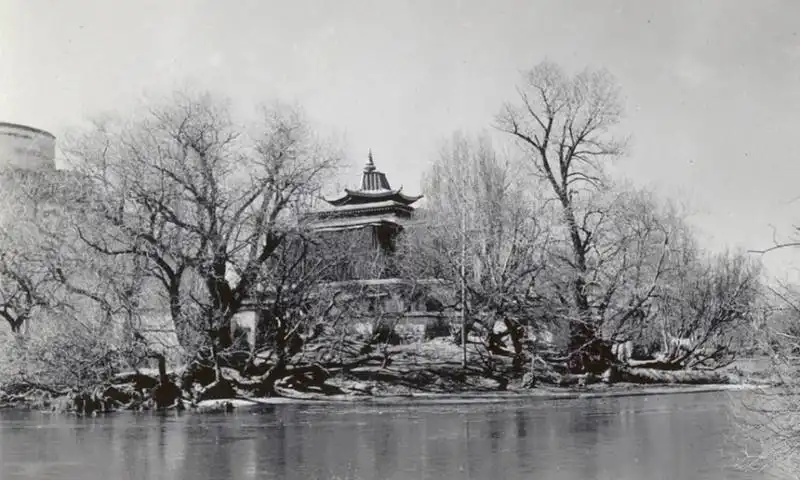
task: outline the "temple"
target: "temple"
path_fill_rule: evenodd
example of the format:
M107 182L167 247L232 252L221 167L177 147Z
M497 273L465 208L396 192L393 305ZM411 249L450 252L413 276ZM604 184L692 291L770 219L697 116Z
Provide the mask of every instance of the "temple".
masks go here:
M356 331L374 333L372 329L382 322L390 322L397 331L411 332L418 337L428 328L449 330L449 316L453 316L454 297L446 285L437 279L410 278L402 263L408 260L400 251L400 234L407 233L423 219L416 218L414 205L423 195L407 195L399 188L393 189L385 173L377 170L371 150L361 175L360 186L356 189L345 188L343 194L335 198L323 198L325 207L306 216L306 228L318 234L323 241L314 243L323 249L319 252L326 264L320 278L322 286L338 291L348 304L348 316Z
M422 197L406 195L402 192L402 188L392 189L386 175L376 169L371 150L362 174L360 188L354 190L346 189L344 194L338 198L324 199L331 207L314 213L310 228L318 232L340 232L353 231L364 232L368 238L365 239L363 235L358 236L362 242L366 241L371 249L379 254L390 255L394 252L397 235L413 221L414 208L412 205ZM362 243L360 250L367 246ZM357 237L350 234L350 238Z
M361 320L368 323L377 318L402 318L422 326L439 317L441 308L431 303L429 281L418 279L412 282L405 277L401 263L403 259L396 254L398 236L417 222L414 205L423 195L414 196L403 193L401 188L393 189L384 173L377 170L371 150L362 173L359 189L344 189L344 194L336 198L326 199L327 208L313 214L309 227L326 238L325 245L333 245L333 249L339 252L337 268L332 269L332 276L326 278L328 285L336 285L344 291L349 291L352 297L365 303L365 316L373 320Z

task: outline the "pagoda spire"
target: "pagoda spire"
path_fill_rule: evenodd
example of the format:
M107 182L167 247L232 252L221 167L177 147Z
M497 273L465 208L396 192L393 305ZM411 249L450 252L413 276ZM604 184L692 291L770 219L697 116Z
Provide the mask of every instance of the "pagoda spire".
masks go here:
M373 204L388 201L394 202L403 206L408 207L422 197L421 195L417 196L411 196L401 193L402 187L393 191L385 173L378 171L375 165L372 150L369 148L367 160L363 168L360 188L351 190L345 187L345 194L335 199L326 199L327 202L336 207Z
M368 158L367 162L364 168L364 173L370 173L375 171L376 169L373 159L373 157L371 149L369 149Z
M363 191L389 191L391 188L385 174L376 170L372 153L370 148L367 162L364 168L362 176L361 189Z

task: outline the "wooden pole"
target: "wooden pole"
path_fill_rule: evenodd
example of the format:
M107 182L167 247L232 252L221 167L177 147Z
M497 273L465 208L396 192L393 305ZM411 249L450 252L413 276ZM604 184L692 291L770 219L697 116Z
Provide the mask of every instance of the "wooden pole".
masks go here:
M466 219L467 215L466 210L462 205L461 246L461 263L460 267L461 285L461 335L462 357L462 368L467 369L467 336L466 313L466 281L465 277L466 273Z

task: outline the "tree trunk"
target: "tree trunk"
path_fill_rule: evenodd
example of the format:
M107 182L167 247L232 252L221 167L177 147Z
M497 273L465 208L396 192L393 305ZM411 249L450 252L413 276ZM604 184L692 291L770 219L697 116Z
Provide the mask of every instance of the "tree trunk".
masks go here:
M587 322L577 320L572 322L570 326L569 359L568 364L569 370L573 373L587 373L600 374L609 368L614 362L613 356L610 345L598 338L594 324Z
M522 337L524 334L524 327L518 323L507 318L504 318L504 322L510 338L514 352L514 356L512 362L512 369L516 374L522 371L524 366L523 343Z
M198 340L198 332L196 327L188 318L184 318L182 303L180 296L180 281L176 278L170 284L168 289L170 314L178 343L186 352L193 352Z
M570 199L566 195L566 189L565 194L560 197L569 230L576 277L573 284L573 291L577 316L570 323L569 355L570 353L569 368L573 373L590 373L599 374L606 370L613 362L610 346L601 340L598 335L596 322L593 317L589 300L586 290L586 276L588 269L586 259L588 241L581 238Z
M216 347L218 352L223 352L228 349L233 345L233 339L231 329L231 322L223 319L219 323L222 325L215 329L215 333Z
M152 353L150 356L157 359L159 375L159 383L151 392L152 397L158 409L168 408L176 405L177 400L181 398L181 391L169 378L167 374L166 363L166 359L164 355L160 353Z
M22 326L23 322L15 321L9 321L9 323L11 330L12 334L16 337L17 336L21 336L22 332Z

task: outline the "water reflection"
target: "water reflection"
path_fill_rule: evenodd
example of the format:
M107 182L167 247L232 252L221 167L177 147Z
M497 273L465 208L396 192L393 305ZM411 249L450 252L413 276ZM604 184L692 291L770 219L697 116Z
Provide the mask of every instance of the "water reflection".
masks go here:
M193 415L120 415L92 418L77 418L36 413L0 412L0 478L161 479L303 479L316 478L367 479L446 478L651 479L697 479L750 478L725 469L723 447L732 427L725 411L727 394L686 395L484 405L396 406L276 406L261 412L209 416Z

